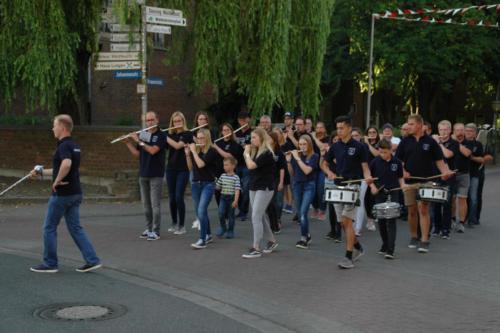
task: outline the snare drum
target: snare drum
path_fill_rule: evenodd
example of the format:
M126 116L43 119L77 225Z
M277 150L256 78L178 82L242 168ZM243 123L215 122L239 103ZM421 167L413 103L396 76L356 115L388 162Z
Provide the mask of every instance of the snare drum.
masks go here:
M435 183L430 183L426 184L421 184L418 189L418 194L417 199L420 200L430 202L444 203L448 201L448 196L449 191L447 187L440 186Z
M388 201L385 202L377 204L375 204L372 211L375 219L391 219L398 218L400 215L400 209L401 207L399 203Z
M357 204L359 197L359 186L330 186L325 189L325 201L334 203L343 204Z

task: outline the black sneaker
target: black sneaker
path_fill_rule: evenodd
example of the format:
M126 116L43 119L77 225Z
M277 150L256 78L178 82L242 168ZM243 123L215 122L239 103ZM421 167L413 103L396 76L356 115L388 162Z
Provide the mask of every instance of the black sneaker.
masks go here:
M333 239L335 243L342 243L342 239L339 237L337 237Z
M395 258L394 255L395 254L390 253L386 253L384 257L386 258L384 259L388 259L391 260Z
M336 239L335 238L335 237L334 233L330 232L325 236L325 239L332 240Z
M273 242L269 241L267 244L266 248L263 251L263 253L268 254L272 253L278 246L278 242Z
M354 249L353 252L353 262L354 262L360 259L360 257L364 255L364 251L361 247L361 249L357 250L359 249Z
M307 242L303 240L301 240L296 243L296 247L302 249L308 249L309 247Z
M295 222L299 222L299 218L297 214L295 214L293 218L294 223Z
M429 251L429 242L420 242L420 244L418 248L418 252L421 253L428 253Z
M385 255L387 253L387 249L385 247L381 247L379 251L376 253L380 255Z
M258 250L254 249L256 248L252 248L248 251L248 253L243 254L241 258L250 259L258 258L262 256L262 252Z
M417 248L419 241L417 238L411 238L409 245L408 243L408 248L414 249Z
M56 273L58 272L58 268L56 267L49 267L43 264L41 264L30 268L30 271L40 273Z
M98 264L86 264L76 269L77 272L85 273L88 272L95 270L102 267L102 264L100 263L96 263Z
M312 243L312 239L311 235L308 235L306 239L306 242L308 246Z

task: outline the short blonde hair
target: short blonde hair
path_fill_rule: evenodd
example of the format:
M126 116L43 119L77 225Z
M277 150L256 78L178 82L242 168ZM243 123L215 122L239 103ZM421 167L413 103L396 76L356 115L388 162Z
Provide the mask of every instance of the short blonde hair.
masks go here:
M71 133L73 129L73 121L70 115L64 114L59 114L61 115L57 115L54 119L56 121L64 127L67 131Z

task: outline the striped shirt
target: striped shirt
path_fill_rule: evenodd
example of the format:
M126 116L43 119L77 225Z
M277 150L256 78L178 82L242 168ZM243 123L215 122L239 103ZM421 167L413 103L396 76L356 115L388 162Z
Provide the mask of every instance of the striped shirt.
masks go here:
M234 195L237 190L241 190L240 180L239 176L235 174L233 175L229 175L225 173L223 173L218 179L216 183L216 187L221 190L221 194L226 195Z

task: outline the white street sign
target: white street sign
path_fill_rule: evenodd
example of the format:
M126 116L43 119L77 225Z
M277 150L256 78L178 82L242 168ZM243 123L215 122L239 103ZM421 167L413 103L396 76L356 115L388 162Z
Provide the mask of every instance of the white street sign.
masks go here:
M114 52L119 52L136 51L140 51L140 44L131 44L125 43L127 44L111 44L111 51Z
M146 85L144 84L137 84L137 94L145 94L146 90Z
M110 35L110 41L113 42L128 42L130 41L130 37L132 37L132 41L137 42L138 42L142 39L141 38L140 34L135 34L135 33L130 36L129 33L114 33Z
M139 53L137 52L101 52L99 53L98 54L98 61L112 61L139 60Z
M154 7L146 6L146 15L161 16L165 16L182 18L182 11L173 9Z
M139 32L139 27L134 27L132 31L132 26L131 28L130 25L112 24L110 26L110 30L113 32L129 32L131 31L135 32Z
M171 27L169 26L155 25L147 24L147 32L153 33L166 34L171 34Z
M177 17L168 16L159 16L147 15L146 18L146 22L148 23L161 24L167 25L182 26L186 26L186 19Z
M136 61L125 61L121 62L97 62L95 68L95 70L126 70L138 69L142 68L140 62Z

